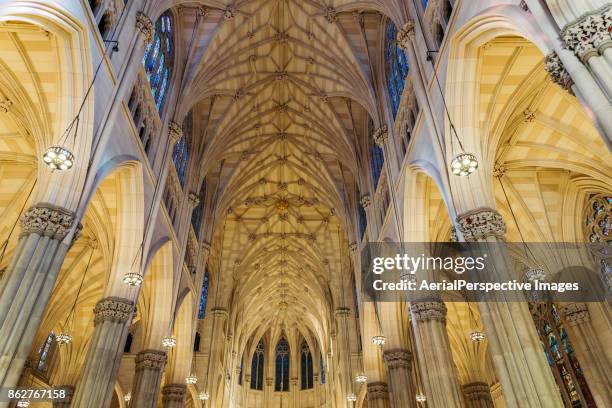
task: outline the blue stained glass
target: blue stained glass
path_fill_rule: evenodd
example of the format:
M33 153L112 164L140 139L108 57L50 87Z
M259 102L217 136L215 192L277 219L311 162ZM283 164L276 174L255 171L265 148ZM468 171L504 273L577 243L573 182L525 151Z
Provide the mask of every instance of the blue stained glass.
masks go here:
M275 391L289 391L289 374L290 376L289 368L290 368L289 364L290 354L289 349L289 345L286 339L282 338L278 343L276 348L275 367Z
M423 9L426 9L429 0L422 0L422 5Z
M204 210L204 204L206 192L206 185L205 180L202 184L199 195L199 199L200 199L199 203L193 211L192 213L192 217L191 221L197 238L199 239L201 226Z
M359 227L359 236L362 241L367 227L367 219L366 214L364 209L360 204L358 207Z
M371 156L372 163L372 167L374 182L374 187L376 188L379 180L384 162L384 157L383 150L376 144L372 144L372 158Z
M198 314L198 319L204 319L206 310L206 306L208 293L209 281L209 274L207 269L205 272L204 278L199 305Z
M152 46L147 46L143 60L143 64L156 105L157 109L161 113L163 107L172 69L173 59L173 48L172 15L168 10L157 21L155 27L155 38Z
M325 384L326 379L325 378L325 370L323 356L321 352L320 357L320 369L321 373L320 374L320 378L321 384Z
M263 383L264 361L264 345L263 340L260 340L257 346L252 358L251 371L251 389L263 390Z
M393 22L388 20L386 29L385 60L387 81L387 85L393 116L395 117L397 114L409 69L408 59L406 53L398 44L396 40L397 30Z
M359 303L356 282L354 285L354 301L355 317L358 318L359 318Z

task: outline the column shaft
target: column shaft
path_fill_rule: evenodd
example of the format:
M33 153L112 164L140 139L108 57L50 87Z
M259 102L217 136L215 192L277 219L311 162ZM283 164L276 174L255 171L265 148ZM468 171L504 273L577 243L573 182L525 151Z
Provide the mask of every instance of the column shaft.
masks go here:
M110 297L98 302L94 309L94 331L91 338L83 372L75 393L72 408L89 408L93 407L106 408L110 405L126 338L134 307L133 301L121 298Z
M160 386L163 370L167 360L167 355L165 351L153 350L143 350L136 355L135 364L136 362L135 375L132 391L132 406L142 408L156 408L157 398Z
M384 351L384 358L387 366L388 374L388 379L390 391L391 408L409 408L416 407L415 393L411 378L412 355L409 350L399 349Z
M70 408L74 392L74 387L70 385L62 385L64 386L56 387L66 390L66 396L64 399L60 400L54 400L52 403L53 408Z
M465 398L467 408L494 408L493 400L491 396L490 387L486 383L476 382L463 385L463 391Z

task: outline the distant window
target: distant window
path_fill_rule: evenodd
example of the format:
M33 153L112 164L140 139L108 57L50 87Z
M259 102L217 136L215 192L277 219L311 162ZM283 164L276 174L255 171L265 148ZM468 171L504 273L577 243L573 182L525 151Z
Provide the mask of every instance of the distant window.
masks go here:
M263 390L263 384L264 362L264 345L263 340L260 340L256 348L252 358L251 373L251 389L259 390Z
M397 29L393 22L389 19L387 22L385 41L385 70L387 82L387 86L393 115L395 117L397 114L405 85L406 80L409 70L408 58L405 52L399 45L396 39L397 33Z
M183 135L174 146L173 155L173 160L181 186L184 186L185 178L188 167L192 142L192 137L193 121L192 112L190 111L183 122L182 128L183 130Z
M312 356L310 350L306 341L304 340L301 347L301 390L309 389L313 388L313 365Z
M195 334L193 351L195 352L199 352L200 348L201 337L199 332L196 332Z
M37 369L42 372L45 372L47 368L49 360L53 351L55 343L55 335L52 331L47 338L45 342L41 347L39 351L39 359Z
M204 210L204 204L206 196L206 182L204 181L201 186L199 194L199 203L192 212L191 222L194 229L195 234L198 239L200 238L200 233Z
M174 27L172 15L171 11L166 11L157 21L155 25L155 34L154 39L147 47L143 59L143 63L157 109L161 113L163 108L172 71L174 57L173 28Z
M276 376L275 381L275 391L289 391L289 383L290 353L288 341L284 337L279 340L276 348L275 359Z
M130 353L133 340L133 335L130 333L129 332L126 338L126 342L124 346L124 353Z
M208 269L205 270L205 271L200 300L198 314L198 319L204 319L205 316L207 299L209 282L209 276Z
M323 357L323 355L321 352L320 357L320 378L321 384L325 384L325 369Z

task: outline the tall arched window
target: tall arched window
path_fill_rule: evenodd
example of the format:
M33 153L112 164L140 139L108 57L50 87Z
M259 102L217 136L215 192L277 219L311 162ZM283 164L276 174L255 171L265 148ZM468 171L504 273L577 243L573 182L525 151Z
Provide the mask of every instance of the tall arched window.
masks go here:
M47 338L45 342L41 347L39 353L39 360L37 366L38 371L45 372L48 366L49 361L53 352L55 344L55 335L52 331Z
M320 378L321 384L325 384L325 370L323 356L322 351L320 354Z
M209 283L209 273L207 268L205 271L200 300L198 312L198 319L203 319L205 316L207 299Z
M306 341L304 340L301 346L301 390L309 389L313 388L313 363L312 356L310 350Z
M174 27L171 11L167 11L160 16L155 25L155 35L153 40L147 47L143 59L143 64L158 111L161 115L172 71L174 56L173 31Z
M195 234L198 239L200 238L200 232L204 209L204 204L206 193L206 183L204 180L200 189L199 198L199 202L192 212L191 222L194 229Z
M185 118L182 126L183 132L182 136L175 145L173 152L173 160L181 186L184 186L184 184L186 173L188 167L190 151L192 143L193 121L192 112L190 111Z
M259 341L252 358L251 373L251 389L263 390L263 384L264 362L264 345L263 339Z
M596 406L580 365L575 355L574 350L554 303L530 303L529 308L535 323L545 355L563 399L566 407L592 407Z
M289 345L286 339L284 337L279 340L276 348L275 359L275 369L276 373L275 380L275 391L289 391L289 382L290 354Z
M408 59L406 53L399 45L396 39L397 33L397 29L393 22L389 19L387 22L385 41L385 69L387 81L387 87L394 118L397 114L409 69Z
M359 236L362 241L367 228L367 217L365 211L365 210L361 204L358 204L358 212L359 232Z

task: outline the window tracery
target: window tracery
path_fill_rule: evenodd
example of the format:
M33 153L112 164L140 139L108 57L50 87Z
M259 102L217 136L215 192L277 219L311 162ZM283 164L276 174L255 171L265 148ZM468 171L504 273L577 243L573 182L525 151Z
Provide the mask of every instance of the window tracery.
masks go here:
M289 375L290 361L289 363L290 356L289 343L284 337L279 340L276 348L275 359L275 391L280 392L289 391Z
M587 241L593 243L604 243L612 246L612 196L603 194L591 196L585 210L585 224Z
M160 16L155 25L155 33L153 41L147 45L142 62L149 82L150 87L157 109L161 116L172 71L174 56L174 43L173 39L174 24L171 11L166 11Z
M313 363L312 356L310 350L306 341L305 340L302 342L301 349L301 389L304 390L313 388Z
M394 23L389 19L387 22L385 34L385 70L387 82L387 88L390 100L393 116L395 118L397 114L405 85L409 69L408 59L406 54L397 41L397 29Z
M251 389L259 390L263 390L263 379L265 356L263 339L259 341L252 358L251 371Z

